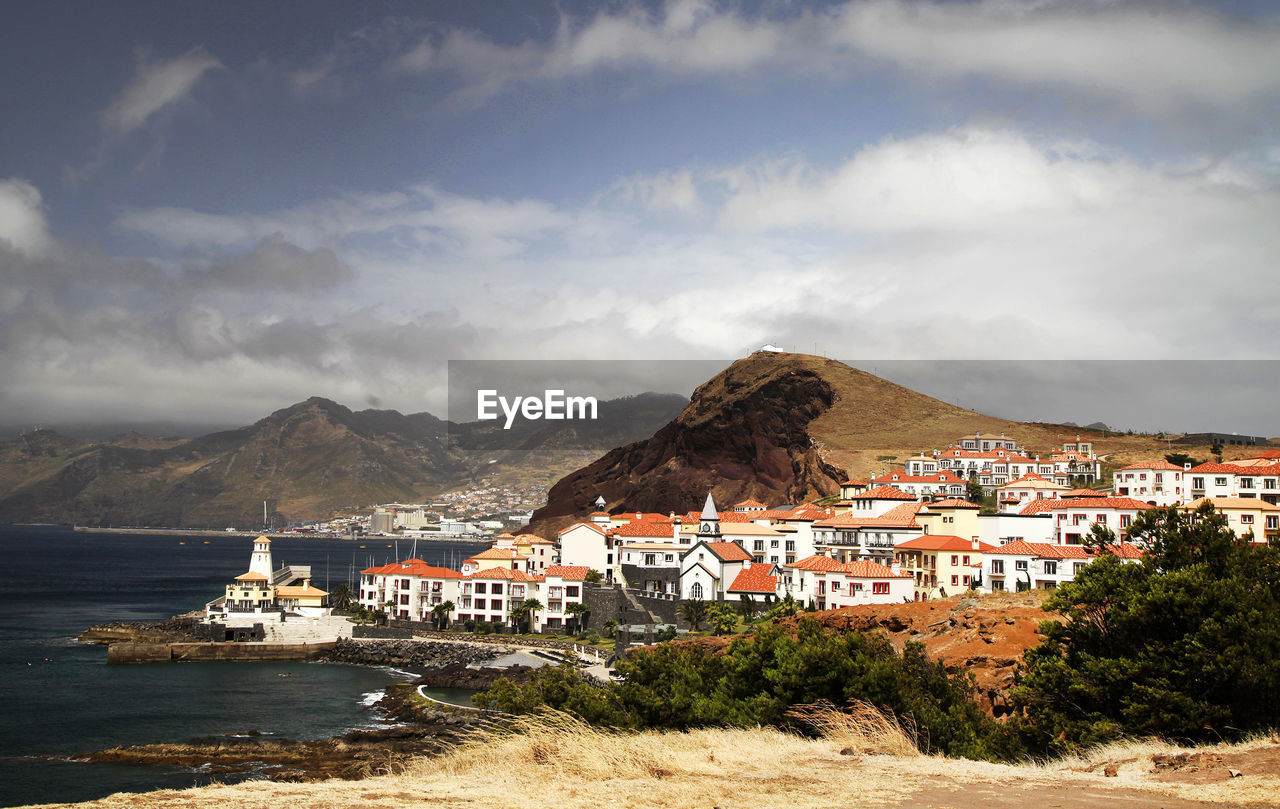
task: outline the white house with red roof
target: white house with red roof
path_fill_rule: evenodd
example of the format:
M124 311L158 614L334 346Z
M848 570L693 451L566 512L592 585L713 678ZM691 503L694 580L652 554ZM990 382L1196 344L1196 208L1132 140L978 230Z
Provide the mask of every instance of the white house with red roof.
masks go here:
M897 545L895 556L903 571L911 575L913 580L913 599L918 600L930 600L960 593L975 587L982 573L983 554L994 551L994 547L975 538L968 539L952 535L926 535Z
M967 485L966 481L947 470L943 470L926 474L914 475L899 471L893 471L881 476L872 478L871 484L888 486L912 496L914 498L939 497L962 497L966 494Z
M781 588L782 577L776 566L752 563L749 567L741 568L726 588L725 598L730 600L750 602L757 611L764 608L777 597Z
M1184 511L1193 512L1206 503L1212 505L1217 512L1226 518L1228 527L1239 537L1252 536L1254 542L1263 543L1280 536L1280 506L1268 502L1260 498L1224 497L1200 498L1181 507Z
M727 596L729 587L743 569L753 566L752 557L735 542L700 540L685 552L681 560L680 587L680 598L700 600L722 600ZM772 566L761 564L767 570Z
M464 577L462 573L448 568L431 566L419 559L409 559L404 561L362 570L357 601L370 610L386 610L391 617L404 620L429 621L432 616L431 609L447 600L457 603L458 582Z
M1118 538L1123 539L1127 536L1129 526L1139 513L1155 507L1134 498L1104 496L1063 499L1045 499L1031 502L1019 513L1024 515L1050 513L1054 520L1054 544L1080 545L1083 537L1089 533L1093 524L1098 524L1109 528Z
M604 525L597 521L575 523L560 531L557 536L559 549L559 562L564 565L583 566L600 571L605 580L611 581L620 578L619 561L617 557L617 541L606 520Z
M1186 477L1187 467L1176 465L1162 459L1137 462L1115 470L1113 481L1113 492L1116 496L1136 498L1157 506L1175 505L1189 500L1190 482Z
M1097 557L1082 546L1027 542L1019 540L998 547L984 554L982 561L981 589L986 592L1019 592L1042 589L1054 589L1071 580ZM1135 562L1141 558L1142 551L1127 542L1110 550L1126 562Z
M812 523L814 552L833 557L842 562L853 562L861 559L886 564L893 563L895 545L922 535L924 530L917 517L927 505L915 500L899 501L892 508L875 516L865 516L854 510Z
M1013 512L1019 511L1029 502L1034 500L1058 497L1070 490L1067 486L1053 481L1033 472L1029 472L1017 479L995 487L996 498L1000 511Z
M1190 480L1189 500L1202 497L1225 497L1258 498L1275 505L1280 497L1280 465L1250 465L1210 462L1194 466L1184 472L1184 477Z
M902 603L913 599L913 577L898 568L863 559L850 562L842 562L823 555L814 555L784 567L783 589L803 604L812 601L818 609L834 609L862 604Z
M850 499L848 513L856 517L865 518L876 517L905 502L915 502L918 498L899 489L886 485L878 485L863 492Z
M764 511L768 509L767 505L753 499L747 499L733 505L733 511L739 513Z

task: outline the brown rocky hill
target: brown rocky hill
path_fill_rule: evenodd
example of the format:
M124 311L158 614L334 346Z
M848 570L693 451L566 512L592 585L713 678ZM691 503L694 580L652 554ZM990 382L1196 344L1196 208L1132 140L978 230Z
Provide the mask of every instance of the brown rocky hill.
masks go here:
M592 503L602 495L608 511L686 511L699 508L709 490L723 507L748 497L773 505L837 494L843 478L875 474L913 454L942 448L965 435L978 432L1010 435L1035 451L1048 452L1078 435L1136 451L1156 451L1165 445L1146 436L1121 436L1088 429L1009 421L964 409L826 358L801 354L758 352L735 363L696 390L684 411L650 438L614 450L559 481L549 492L547 505L535 512L528 530L547 536L592 510Z
M586 447L612 446L651 432L681 409L687 400L670 394L645 394L600 403L600 420L568 430L528 430L496 439L479 424L450 425L428 413L402 414L393 410L353 410L318 396L275 412L249 426L182 440L129 434L91 443L43 429L0 443L0 522L41 522L113 525L193 527L260 526L266 499L273 523L329 517L333 510L389 501L418 502L483 478L519 487L536 481L544 485L597 455Z

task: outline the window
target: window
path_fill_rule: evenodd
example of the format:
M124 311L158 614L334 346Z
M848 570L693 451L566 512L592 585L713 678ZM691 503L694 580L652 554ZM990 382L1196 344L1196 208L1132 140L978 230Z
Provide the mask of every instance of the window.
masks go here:
M500 595L503 591L503 585L500 583L494 583L491 589L491 593L495 595Z
M399 603L402 605L409 605L409 594L401 594Z
M646 566L652 566L656 565L657 561L657 553L644 553L644 559L643 564Z
M1047 560L1043 563L1045 575L1057 575L1057 561L1049 561Z
M992 574L1004 574L1004 564L1003 560L997 560L991 560L991 570Z
M1025 560L1015 560L1015 570L1020 571L1026 571L1029 563Z
M498 599L494 599L490 601L490 609L494 611L502 611L502 600Z
M1004 582L1001 580L996 580L991 582L991 591L1004 591Z
M1204 477L1192 477L1192 489L1204 489Z
M486 593L486 584L482 582L476 582L475 585L475 594L482 594Z
M970 565L970 556L968 555L964 555L962 565L966 566Z
M753 543L753 550L757 552L762 552L765 548L763 540L755 540Z
M1280 516L1276 515L1267 515L1265 522L1266 529L1277 529L1280 525Z
M1127 514L1123 514L1120 518L1120 523L1122 528L1126 528L1130 526L1132 517Z
M1073 516L1073 524L1078 525L1082 524L1085 520L1085 515L1081 514L1077 514Z
M958 586L959 582L958 579L960 578L956 575L952 575L951 580L951 584L954 586Z
M967 587L968 586L970 585L970 576L966 575L962 577L963 579L963 585Z
M1254 488L1254 483L1253 478L1245 477L1239 478L1239 484L1240 488L1245 489L1250 489Z
M690 599L699 600L703 599L703 588L701 582L695 582L690 589Z
M951 565L956 566L954 565L958 565L958 555L951 555Z
M1107 519L1107 514L1097 514L1095 522L1100 525L1106 525Z
M1248 525L1252 525L1254 522L1254 516L1250 514L1242 514L1240 517L1241 524Z
M885 595L889 594L889 582L873 582L872 589L873 594L881 595Z
M842 584L839 580L831 582L831 589L834 591L840 590L842 588Z
M1073 569L1074 573L1078 573L1086 567L1087 563L1085 562L1075 562Z
M1215 486L1223 487L1227 485L1227 477L1215 477Z
M573 598L578 597L581 589L577 586L566 586L565 591L566 597Z
M406 578L400 580L400 589L410 589L410 580Z

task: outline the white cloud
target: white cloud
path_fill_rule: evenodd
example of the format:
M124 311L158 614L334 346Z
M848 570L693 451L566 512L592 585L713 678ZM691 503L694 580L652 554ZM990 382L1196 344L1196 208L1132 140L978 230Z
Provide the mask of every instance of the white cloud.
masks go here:
M118 135L126 135L139 129L157 112L187 97L206 72L221 67L221 63L202 48L196 48L172 59L140 64L131 80L121 93L102 114L103 127L109 132Z
M982 76L1025 87L1056 83L1091 95L1104 94L1157 110L1189 103L1228 107L1275 95L1280 88L1280 25L1237 21L1193 8L1130 3L1026 2L988 0L972 3L910 2L903 0L871 0L842 7L831 44L848 46L861 53L888 60L910 71L949 77Z
M19 178L0 179L0 243L6 242L14 249L28 256L36 256L44 253L50 246L50 241L42 196L37 188L28 182Z
M773 70L846 82L866 73L870 62L888 63L923 81L989 79L1014 87L1051 88L1093 99L1117 100L1152 115L1198 106L1221 109L1247 108L1280 95L1280 24L1241 21L1186 6L1095 2L987 0L962 3L896 0L857 0L819 11L747 14L732 4L714 4L700 0L672 0L655 13L635 3L580 19L565 16L551 39L503 45L457 28L421 40L392 54L387 65L392 74L450 72L461 78L461 96L478 102L514 84L565 79L605 71L653 71L663 75L739 77Z

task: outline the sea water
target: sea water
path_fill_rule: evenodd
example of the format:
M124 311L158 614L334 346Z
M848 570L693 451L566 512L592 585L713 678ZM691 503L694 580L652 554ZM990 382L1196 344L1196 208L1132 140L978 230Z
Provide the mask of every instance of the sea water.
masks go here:
M0 526L0 689L0 806L86 800L117 792L186 787L210 782L198 769L147 765L91 764L76 760L78 755L124 745L185 741L203 736L257 733L276 738L316 739L379 724L371 706L387 684L404 680L408 674L387 669L305 662L140 664L107 666L105 647L77 642L76 635L92 624L114 621L157 620L199 608L222 593L226 583L247 569L252 548L251 538L86 533L64 528ZM329 591L366 567L409 556L411 543L371 539L357 540L273 539L274 564L312 565L313 584ZM460 561L484 546L474 543L419 541L415 555L434 565Z

